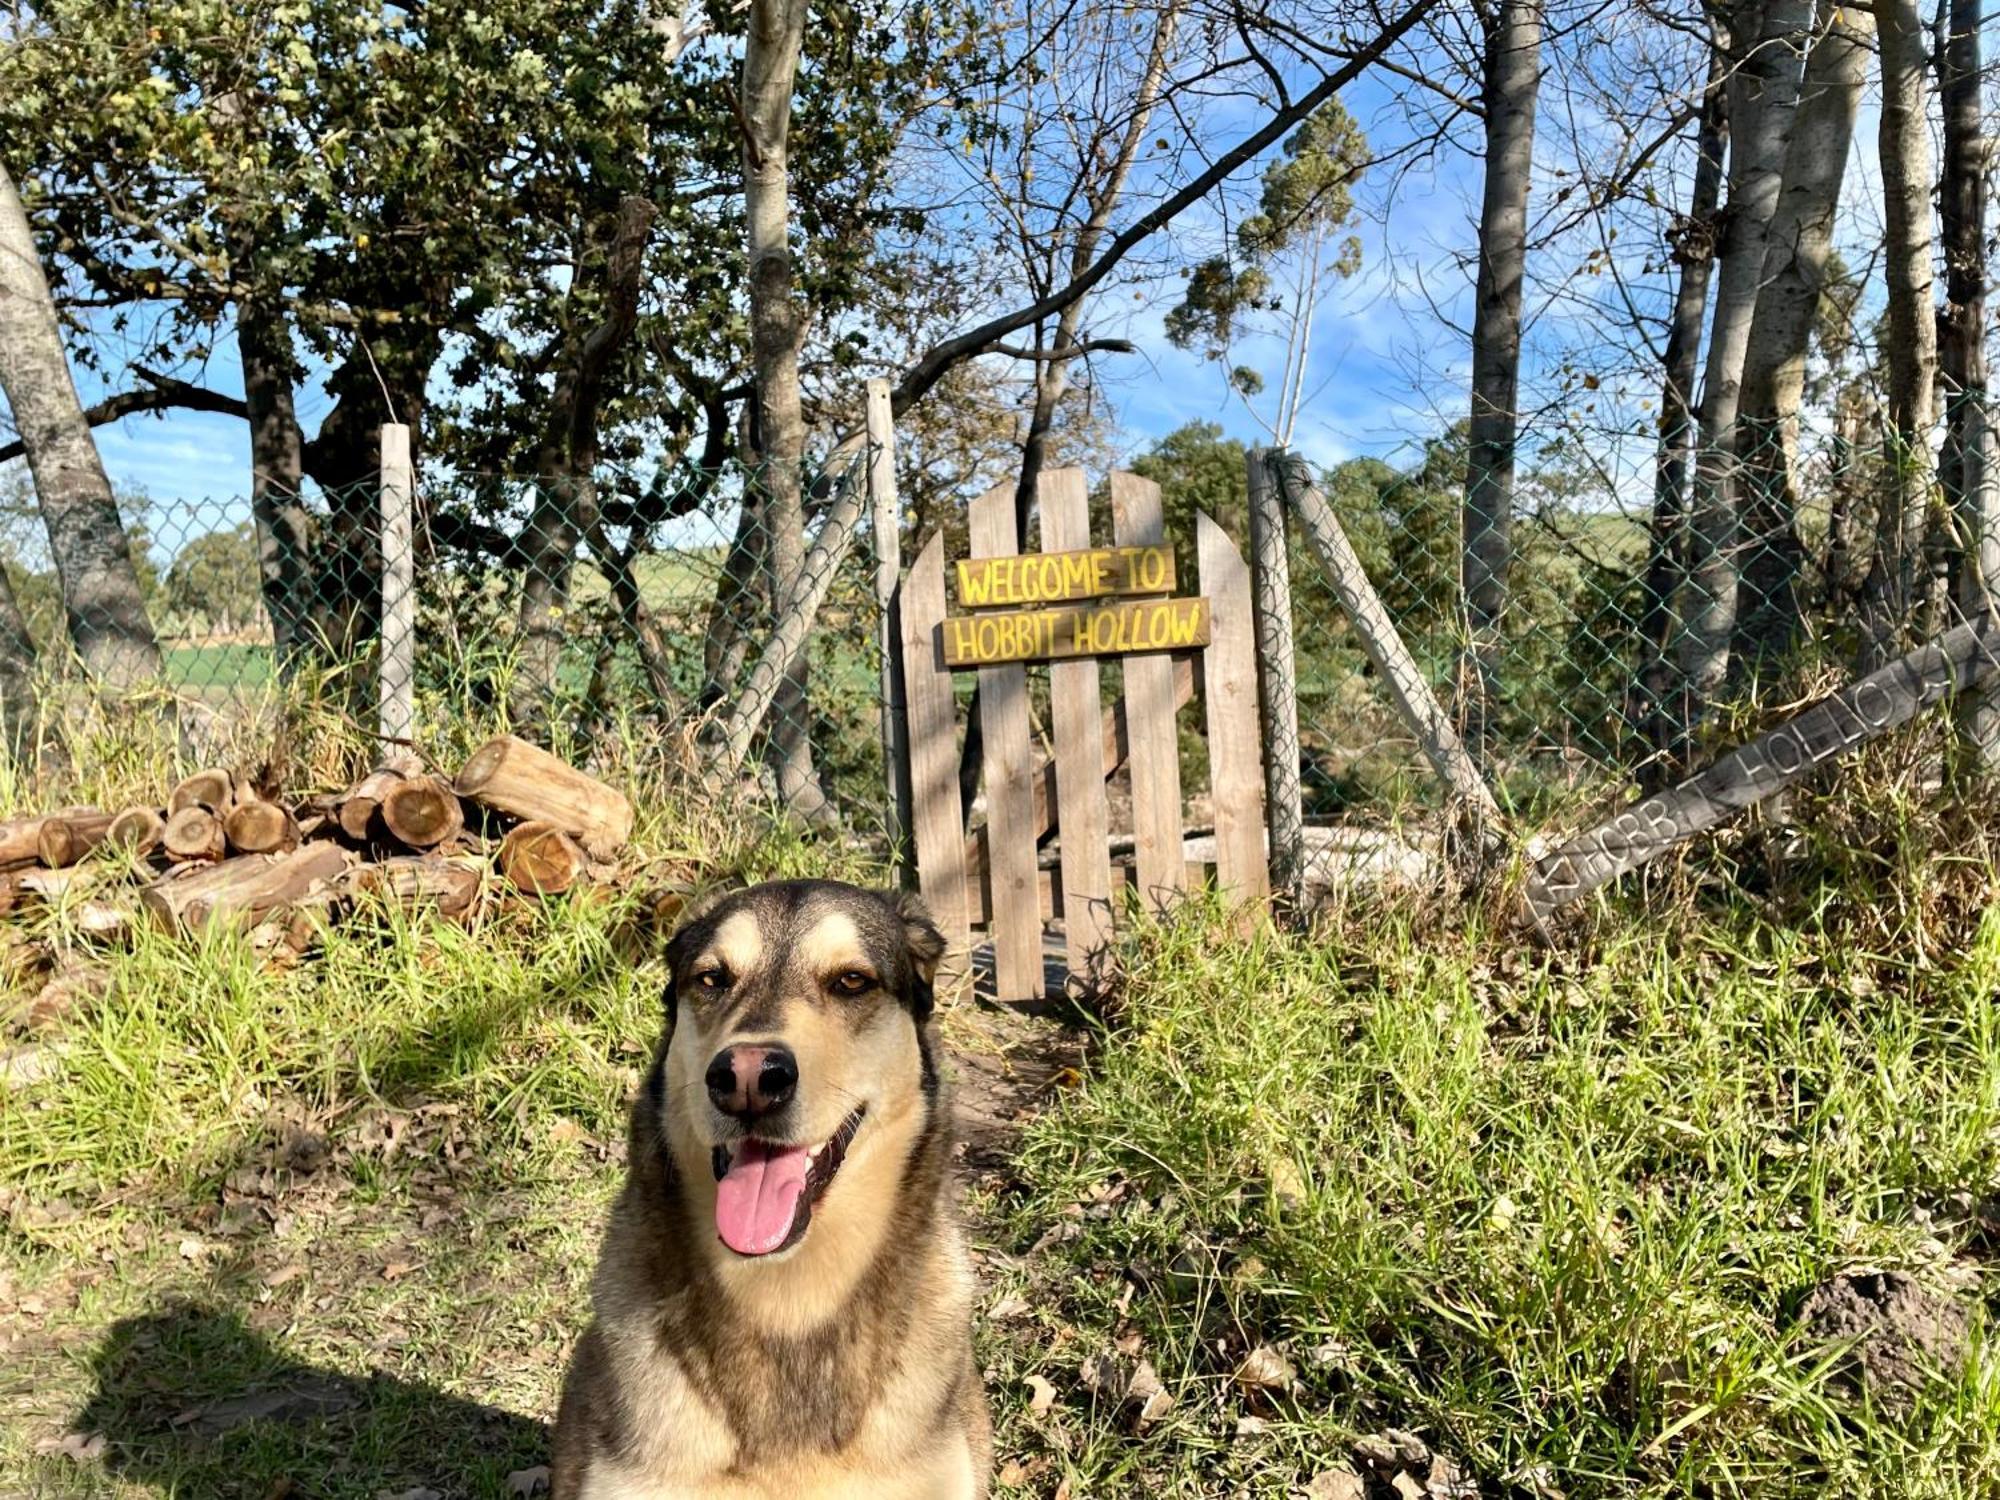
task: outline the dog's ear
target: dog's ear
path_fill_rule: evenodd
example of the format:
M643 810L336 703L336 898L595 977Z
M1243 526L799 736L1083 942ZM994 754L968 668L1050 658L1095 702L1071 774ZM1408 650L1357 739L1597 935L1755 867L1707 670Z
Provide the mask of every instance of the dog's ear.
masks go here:
M919 898L908 892L897 891L885 894L901 923L906 953L911 972L910 1001L914 1016L920 1024L928 1020L934 1007L934 985L939 964L947 948L946 939Z

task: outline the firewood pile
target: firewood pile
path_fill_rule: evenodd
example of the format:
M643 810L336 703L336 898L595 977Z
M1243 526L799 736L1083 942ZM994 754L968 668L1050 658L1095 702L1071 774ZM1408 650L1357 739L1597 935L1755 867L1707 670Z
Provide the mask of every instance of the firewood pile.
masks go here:
M84 934L113 938L142 920L193 933L224 924L249 931L258 947L280 954L304 951L317 927L368 896L467 923L491 904L511 898L550 896L612 880L633 826L633 807L622 793L525 740L507 734L483 744L452 777L378 769L342 792L290 801L220 769L201 770L172 788L163 807L74 807L0 822L0 914L61 907Z

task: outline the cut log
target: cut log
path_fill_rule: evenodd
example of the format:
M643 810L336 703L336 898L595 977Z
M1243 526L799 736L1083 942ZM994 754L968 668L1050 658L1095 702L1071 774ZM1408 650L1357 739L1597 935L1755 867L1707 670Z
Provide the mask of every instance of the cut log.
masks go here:
M451 786L440 778L426 776L404 780L389 791L382 801L380 811L382 823L394 838L407 847L418 850L430 849L454 839L464 828L463 811L456 793Z
M579 846L560 828L547 822L531 821L516 826L503 839L497 857L499 872L517 889L531 894L554 895L571 889L583 871L585 858Z
M271 802L254 800L241 802L229 812L224 821L224 833L229 848L236 853L283 853L297 847L301 836L299 826L287 808Z
M375 836L378 830L377 818L382 801L403 779L401 772L389 769L379 769L362 778L338 804L337 819L341 830L352 840L363 843Z
M36 864L40 857L39 839L42 828L51 818L74 817L96 814L100 809L87 806L70 806L48 814L37 814L0 822L0 869L14 869Z
M149 807L136 806L124 809L115 816L105 835L104 843L109 847L127 851L138 857L148 855L161 844L165 831L165 819L159 811Z
M218 814L227 813L234 800L234 778L226 770L211 768L197 771L176 785L169 796L168 811L170 816L193 806Z
M479 864L431 855L393 857L356 870L355 887L409 907L431 907L447 918L463 918L475 909L485 884L485 869Z
M85 814L50 817L44 821L38 837L38 853L41 865L51 869L62 868L78 863L103 841L114 821L114 814L96 812Z
M250 928L272 913L305 902L336 880L349 866L352 856L336 845L322 841L283 855L242 855L205 868L171 872L141 892L141 905L159 923L195 929L222 922Z
M457 792L481 805L524 820L549 824L581 843L595 857L610 857L629 840L634 822L633 806L623 794L532 744L511 735L502 735L481 746L462 767L455 782Z
M162 841L168 858L176 862L208 862L221 859L227 847L223 820L204 807L191 805L174 812L167 822Z

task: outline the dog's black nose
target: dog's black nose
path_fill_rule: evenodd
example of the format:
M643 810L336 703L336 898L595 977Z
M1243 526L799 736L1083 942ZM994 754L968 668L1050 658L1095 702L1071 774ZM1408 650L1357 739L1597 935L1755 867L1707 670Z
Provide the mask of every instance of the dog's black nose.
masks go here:
M787 1104L795 1094L798 1078L797 1061L789 1049L781 1046L742 1045L725 1048L714 1057L706 1070L705 1082L712 1101L720 1112L748 1121L759 1117Z

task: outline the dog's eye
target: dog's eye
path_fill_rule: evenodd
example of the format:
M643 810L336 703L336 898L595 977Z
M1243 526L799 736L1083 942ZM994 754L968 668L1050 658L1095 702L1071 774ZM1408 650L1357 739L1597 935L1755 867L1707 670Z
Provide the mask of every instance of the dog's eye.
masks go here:
M719 968L709 968L699 971L694 977L694 982L703 989L711 991L720 991L727 986L727 976L725 971Z
M839 993L846 995L859 995L872 988L875 982L872 976L860 970L848 970L838 975L833 982L833 988Z

